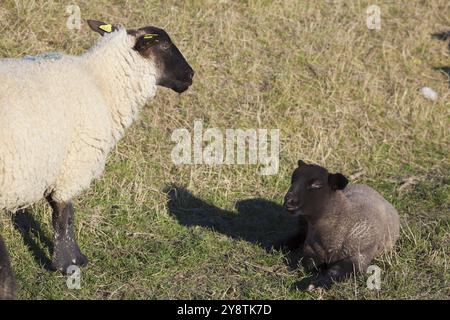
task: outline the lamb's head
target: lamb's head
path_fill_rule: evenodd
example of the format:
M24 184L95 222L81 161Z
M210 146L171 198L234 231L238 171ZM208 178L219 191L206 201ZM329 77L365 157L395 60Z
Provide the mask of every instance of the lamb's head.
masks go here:
M192 83L194 72L182 54L172 41L167 33L162 29L151 26L135 29L127 29L127 33L135 38L133 49L137 51L144 59L148 59L156 68L156 84L165 87L169 88L179 93L186 91ZM103 36L106 33L110 33L119 29L116 26L99 21L91 20L87 21L92 30L97 32Z
M284 205L289 213L296 216L301 215L305 216L319 214L320 210L323 206L337 190L341 190L345 188L349 181L340 173L331 174L324 168L318 165L308 164L299 159L298 166L293 173L291 181L291 185L285 197Z

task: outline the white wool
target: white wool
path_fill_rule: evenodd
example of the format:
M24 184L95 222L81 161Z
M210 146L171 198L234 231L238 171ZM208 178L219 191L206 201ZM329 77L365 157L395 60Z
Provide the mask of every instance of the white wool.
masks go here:
M156 92L155 66L133 49L134 39L123 29L104 36L87 52L80 56L61 55L56 59L0 59L0 209L11 210L34 203L50 192L56 201L67 201L89 186L90 182L102 173L108 153L123 135L125 130L136 118L140 109Z

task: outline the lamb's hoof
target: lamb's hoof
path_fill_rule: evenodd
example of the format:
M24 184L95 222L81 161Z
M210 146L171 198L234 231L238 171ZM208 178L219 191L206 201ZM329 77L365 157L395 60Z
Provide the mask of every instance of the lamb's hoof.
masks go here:
M318 276L318 278L317 278L308 286L307 291L318 291L320 292L328 290L331 286L333 282L331 278L324 276Z
M73 250L60 250L54 255L51 266L53 270L61 271L64 274L68 274L68 268L74 265L80 267L85 267L88 263L88 259L83 253L82 255L81 251L77 248Z
M307 288L306 290L309 292L312 292L317 293L321 295L325 293L326 290L323 287L315 285L316 284L310 284Z
M313 290L317 289L316 285L315 284L311 284L307 287L307 291L310 292L315 291Z

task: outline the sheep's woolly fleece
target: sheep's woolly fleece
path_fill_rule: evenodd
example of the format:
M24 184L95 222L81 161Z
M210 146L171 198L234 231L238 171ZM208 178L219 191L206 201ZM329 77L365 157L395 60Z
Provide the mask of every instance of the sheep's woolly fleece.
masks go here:
M89 186L90 182L103 172L107 155L136 117L140 109L156 92L155 66L132 49L135 40L122 29L102 37L89 51L80 56L59 55L43 58L1 59L0 64L0 208L12 210L31 204L51 193L53 198L58 201L67 201Z
M320 226L308 234L307 244L304 250L305 254L313 256L319 261L326 263L340 261L347 258L351 258L357 270L364 272L373 258L381 253L390 251L394 246L399 236L400 223L398 214L395 208L376 191L367 185L351 184L341 191L337 191L336 197L330 205L332 213L326 215L321 219ZM317 244L317 230L320 230L320 244Z
M355 252L365 243L369 246L371 242L377 243L377 253L391 250L394 246L399 236L400 223L398 214L395 208L375 190L366 185L353 184L346 187L343 192L350 205L350 209L343 215L342 219L339 223L347 223L348 230L344 233L348 239L352 240L354 244L358 244L358 248L353 248Z

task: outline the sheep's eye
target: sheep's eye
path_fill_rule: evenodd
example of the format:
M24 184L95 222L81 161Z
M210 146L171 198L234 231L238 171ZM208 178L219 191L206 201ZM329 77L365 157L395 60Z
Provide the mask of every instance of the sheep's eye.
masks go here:
M162 43L161 43L160 47L162 48L160 49L167 50L170 48L171 44L166 42Z
M310 190L314 190L319 189L323 187L323 183L319 180L315 179L311 181L310 181L307 186L307 189Z

